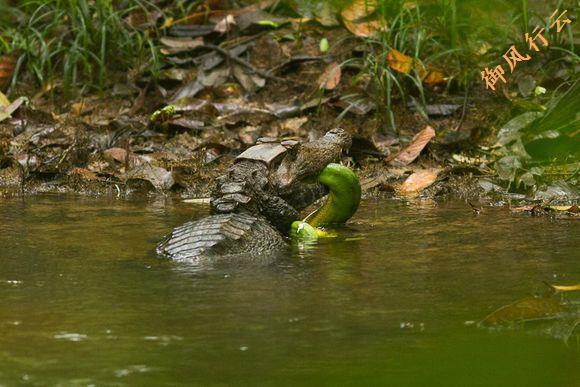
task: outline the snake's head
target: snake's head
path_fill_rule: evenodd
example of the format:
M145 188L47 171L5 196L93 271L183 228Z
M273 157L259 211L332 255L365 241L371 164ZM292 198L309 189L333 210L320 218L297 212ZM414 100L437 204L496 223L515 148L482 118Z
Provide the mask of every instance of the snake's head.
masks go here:
M328 164L338 160L343 151L350 148L352 141L352 137L348 132L341 128L336 128L327 132L324 136L317 140L303 144L299 144L290 149L273 176L273 181L275 185L281 193L287 192L292 189L293 185L305 182L317 176Z

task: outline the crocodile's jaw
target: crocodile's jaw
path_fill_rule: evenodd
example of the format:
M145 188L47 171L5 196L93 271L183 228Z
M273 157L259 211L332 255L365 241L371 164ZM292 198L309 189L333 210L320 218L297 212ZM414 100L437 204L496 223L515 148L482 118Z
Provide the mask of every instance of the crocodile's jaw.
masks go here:
M341 128L336 128L326 133L323 137L318 140L303 144L284 158L276 171L274 172L273 181L277 189L282 193L291 191L294 184L300 183L309 178L317 176L328 164L338 160L341 155L343 150L350 148L352 140L351 135Z

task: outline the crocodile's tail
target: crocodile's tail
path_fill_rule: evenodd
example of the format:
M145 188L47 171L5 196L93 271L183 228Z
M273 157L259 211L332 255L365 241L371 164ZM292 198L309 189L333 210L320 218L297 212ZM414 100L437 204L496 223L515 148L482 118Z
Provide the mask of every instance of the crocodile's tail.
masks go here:
M263 218L243 213L224 214L212 215L196 221L186 223L174 229L172 233L157 245L157 252L172 259L177 260L198 262L205 258L246 254L263 254L283 249L286 244L283 237Z

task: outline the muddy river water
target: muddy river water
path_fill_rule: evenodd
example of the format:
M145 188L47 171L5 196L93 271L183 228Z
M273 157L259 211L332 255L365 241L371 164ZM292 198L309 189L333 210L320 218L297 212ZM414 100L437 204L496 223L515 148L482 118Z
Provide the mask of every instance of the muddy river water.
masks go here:
M580 283L580 221L516 216L504 208L489 208L477 217L464 202L408 204L393 200L366 201L348 227L339 230L337 237L312 246L296 246L276 258L250 264L225 264L205 268L159 259L154 252L155 243L176 224L205 215L207 208L165 199L136 200L100 199L65 196L41 196L22 199L0 199L0 385L408 385L442 385L580 386L580 345L577 328L571 337L561 335L553 322L498 329L481 328L474 324L497 308L524 297L545 292L543 282ZM580 297L570 296L568 302L580 309Z

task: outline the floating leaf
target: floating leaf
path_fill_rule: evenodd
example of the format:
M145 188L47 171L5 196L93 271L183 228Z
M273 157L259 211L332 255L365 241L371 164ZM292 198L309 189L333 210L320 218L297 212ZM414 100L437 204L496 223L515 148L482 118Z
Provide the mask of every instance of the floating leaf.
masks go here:
M333 90L339 84L341 77L341 70L339 65L335 61L327 66L325 70L318 80L319 88L329 90Z
M545 284L554 290L558 292L580 291L580 284L572 285L555 285L545 282Z
M549 298L541 298L531 297L519 300L511 304L501 307L486 317L481 323L484 325L497 325L514 323L540 319L554 318L566 310L559 301Z
M431 140L435 135L435 131L431 126L427 126L427 127L415 135L410 145L398 154L395 157L391 162L391 164L404 166L409 164L415 160L419 155L424 148Z

